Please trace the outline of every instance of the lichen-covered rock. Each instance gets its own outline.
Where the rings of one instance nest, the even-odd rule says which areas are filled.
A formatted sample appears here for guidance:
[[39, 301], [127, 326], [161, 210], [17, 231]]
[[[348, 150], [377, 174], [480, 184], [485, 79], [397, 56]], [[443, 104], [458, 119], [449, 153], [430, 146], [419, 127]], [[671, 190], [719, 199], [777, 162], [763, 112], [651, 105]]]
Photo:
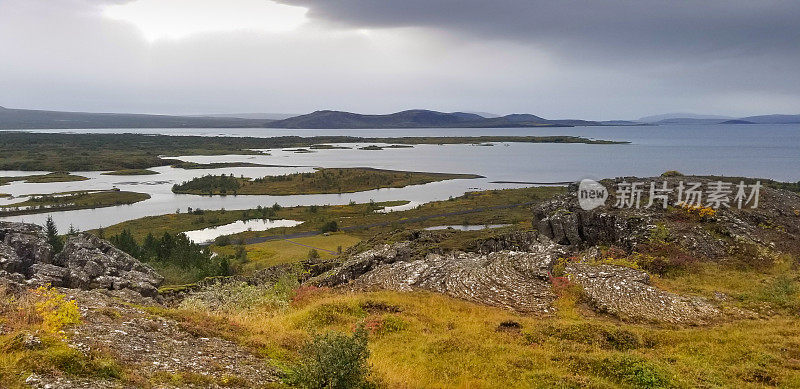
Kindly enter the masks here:
[[566, 196], [542, 204], [534, 208], [534, 224], [540, 233], [559, 244], [580, 247], [586, 247], [599, 244], [609, 244], [631, 249], [635, 247], [641, 237], [646, 237], [653, 224], [651, 219], [647, 214], [638, 212], [628, 212], [624, 215], [619, 212], [610, 212], [602, 208], [590, 211], [582, 210], [571, 196]]
[[565, 271], [570, 279], [582, 287], [590, 305], [599, 312], [607, 313], [628, 321], [663, 322], [678, 324], [703, 324], [711, 322], [720, 317], [721, 311], [704, 299], [681, 296], [661, 290], [649, 285], [649, 276], [646, 272], [626, 267], [606, 265], [594, 265], [573, 263], [566, 266]]
[[410, 242], [403, 242], [392, 245], [387, 244], [377, 248], [365, 251], [355, 255], [340, 266], [325, 274], [314, 282], [321, 286], [335, 286], [353, 280], [377, 267], [379, 264], [390, 264], [400, 260], [408, 259], [410, 255]]
[[80, 233], [75, 236], [69, 238], [62, 251], [56, 257], [54, 262], [58, 265], [69, 270], [68, 287], [80, 289], [102, 288], [111, 289], [131, 289], [145, 296], [153, 296], [157, 294], [157, 289], [164, 279], [150, 267], [142, 263], [104, 240], [89, 234]]
[[63, 287], [68, 286], [70, 277], [70, 270], [66, 268], [50, 264], [37, 263], [31, 266], [30, 270], [32, 277], [28, 280], [28, 284], [32, 286], [40, 286], [49, 285], [55, 287]]
[[423, 290], [431, 291], [470, 301], [512, 309], [522, 312], [547, 312], [551, 310], [551, 303], [555, 296], [551, 291], [548, 279], [550, 270], [563, 251], [555, 244], [543, 238], [537, 244], [530, 246], [526, 252], [516, 251], [502, 251], [485, 254], [471, 253], [429, 254], [420, 260], [406, 251], [411, 245], [409, 241], [392, 245], [387, 245], [355, 255], [340, 267], [311, 280], [315, 285], [336, 286], [347, 284], [349, 288], [362, 290], [383, 289], [402, 291]]
[[0, 270], [2, 270], [13, 273], [18, 273], [24, 271], [24, 264], [21, 258], [20, 259], [15, 250], [10, 246], [6, 244], [2, 241], [0, 241]]
[[163, 278], [151, 268], [115, 247], [108, 242], [89, 234], [80, 233], [68, 239], [62, 251], [54, 256], [43, 229], [39, 226], [23, 223], [0, 222], [0, 277], [6, 285], [24, 284], [28, 286], [50, 285], [56, 287], [87, 289], [132, 290], [144, 296], [156, 296]]
[[356, 279], [350, 286], [355, 289], [370, 289], [375, 288], [402, 291], [424, 290], [431, 291], [474, 302], [511, 309], [522, 312], [548, 312], [555, 297], [551, 290], [548, 278], [548, 273], [556, 258], [549, 255], [540, 255], [524, 252], [502, 251], [484, 255], [473, 253], [457, 253], [445, 255], [429, 254], [425, 259], [408, 262], [397, 262], [379, 265], [373, 270]]
[[[10, 259], [7, 265], [16, 269], [12, 270], [6, 269], [8, 271], [20, 272], [25, 273], [29, 267], [35, 263], [50, 263], [53, 255], [53, 248], [47, 243], [47, 239], [43, 229], [39, 226], [31, 224], [11, 222], [0, 222], [0, 241], [16, 253], [16, 259]], [[0, 258], [9, 252], [8, 248], [0, 249]]]

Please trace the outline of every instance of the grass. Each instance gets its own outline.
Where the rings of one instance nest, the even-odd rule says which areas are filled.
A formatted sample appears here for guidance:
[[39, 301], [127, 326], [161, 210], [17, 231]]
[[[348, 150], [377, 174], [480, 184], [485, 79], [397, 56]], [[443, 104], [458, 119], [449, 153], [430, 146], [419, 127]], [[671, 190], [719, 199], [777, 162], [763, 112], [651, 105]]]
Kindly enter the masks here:
[[313, 194], [344, 193], [358, 192], [383, 188], [397, 188], [453, 179], [469, 179], [482, 177], [477, 175], [397, 171], [365, 168], [321, 168], [312, 173], [299, 173], [277, 176], [268, 176], [251, 180], [247, 178], [236, 178], [228, 176], [210, 176], [200, 177], [173, 187], [173, 192], [187, 194], [212, 195], [226, 194], [243, 195], [290, 195]]
[[[122, 205], [131, 204], [149, 199], [151, 195], [142, 193], [114, 190], [104, 190], [100, 191], [81, 191], [67, 192], [56, 195], [47, 195], [33, 196], [25, 201], [4, 206], [0, 206], [0, 215], [4, 216], [21, 215], [50, 212], [55, 210], [60, 211], [98, 208]], [[30, 207], [26, 209], [23, 207]]]
[[101, 173], [103, 175], [127, 176], [142, 175], [155, 175], [160, 173], [147, 169], [122, 169], [114, 171]]
[[[323, 235], [285, 240], [275, 240], [256, 244], [246, 245], [247, 261], [237, 273], [247, 274], [257, 270], [276, 265], [296, 262], [307, 259], [311, 247], [317, 248], [321, 259], [328, 259], [336, 256], [338, 248], [344, 250], [360, 242], [362, 238], [342, 233], [334, 233], [329, 235]], [[233, 245], [223, 246], [213, 245], [212, 250], [221, 255], [234, 255], [237, 247]]]
[[[26, 387], [24, 380], [32, 373], [113, 379], [122, 378], [122, 370], [111, 357], [100, 350], [94, 350], [86, 354], [68, 345], [61, 329], [79, 324], [79, 309], [75, 303], [53, 289], [43, 288], [14, 295], [0, 286], [0, 323], [4, 331], [0, 335], [0, 381], [3, 387]], [[26, 338], [37, 337], [41, 343], [36, 347], [26, 347]]]
[[361, 322], [369, 328], [370, 363], [376, 380], [387, 387], [493, 388], [502, 387], [755, 387], [766, 384], [792, 387], [800, 384], [800, 354], [797, 347], [800, 342], [800, 319], [794, 316], [732, 322], [713, 327], [677, 328], [622, 324], [607, 318], [579, 316], [575, 318], [524, 316], [500, 309], [482, 306], [431, 293], [417, 292], [408, 293], [388, 292], [346, 293], [320, 289], [304, 290], [300, 288], [287, 307], [219, 315], [213, 312], [177, 311], [171, 313], [200, 332], [224, 334], [268, 357], [288, 365], [297, 361], [300, 348], [313, 334], [330, 330], [348, 332]]
[[4, 185], [16, 181], [23, 181], [27, 183], [45, 183], [62, 182], [81, 181], [88, 180], [88, 178], [81, 176], [71, 174], [67, 172], [54, 172], [46, 174], [10, 177], [0, 177], [0, 185]]
[[259, 154], [258, 149], [273, 149], [310, 146], [321, 144], [354, 143], [437, 144], [466, 144], [490, 142], [569, 143], [601, 144], [620, 143], [569, 136], [518, 136], [444, 137], [397, 137], [393, 138], [338, 136], [320, 136], [310, 137], [288, 136], [268, 138], [238, 137], [173, 136], [137, 134], [86, 134], [3, 132], [3, 141], [0, 145], [0, 170], [91, 171], [110, 171], [124, 169], [138, 169], [169, 165], [182, 162], [161, 156], [194, 155], [252, 154]]

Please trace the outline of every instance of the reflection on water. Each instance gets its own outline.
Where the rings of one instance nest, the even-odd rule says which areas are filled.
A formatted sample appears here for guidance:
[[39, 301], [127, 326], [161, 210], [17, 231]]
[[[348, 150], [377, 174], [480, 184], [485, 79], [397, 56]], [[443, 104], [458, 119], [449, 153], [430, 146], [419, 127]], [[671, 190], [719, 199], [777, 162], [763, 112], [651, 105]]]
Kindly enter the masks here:
[[497, 228], [510, 226], [512, 224], [491, 224], [487, 225], [447, 225], [428, 227], [424, 229], [430, 231], [434, 230], [438, 230], [453, 229], [463, 231], [471, 231], [487, 229]]
[[285, 227], [292, 227], [304, 223], [300, 221], [281, 219], [276, 220], [262, 219], [254, 219], [246, 221], [237, 221], [226, 225], [185, 232], [189, 239], [198, 244], [211, 242], [219, 236], [228, 235], [249, 231], [264, 231], [272, 228]]

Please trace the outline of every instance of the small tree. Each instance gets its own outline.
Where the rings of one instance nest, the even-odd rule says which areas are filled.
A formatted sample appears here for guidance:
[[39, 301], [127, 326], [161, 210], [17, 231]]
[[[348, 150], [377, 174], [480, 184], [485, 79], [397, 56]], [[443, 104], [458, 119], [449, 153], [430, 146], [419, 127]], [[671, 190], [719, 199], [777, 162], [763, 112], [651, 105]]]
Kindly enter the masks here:
[[320, 256], [319, 252], [315, 249], [311, 249], [308, 254], [308, 259], [312, 260], [320, 258]]
[[54, 221], [51, 216], [48, 216], [46, 220], [45, 229], [46, 229], [47, 241], [53, 248], [53, 250], [57, 253], [63, 250], [63, 243], [62, 239], [58, 235], [58, 231]]

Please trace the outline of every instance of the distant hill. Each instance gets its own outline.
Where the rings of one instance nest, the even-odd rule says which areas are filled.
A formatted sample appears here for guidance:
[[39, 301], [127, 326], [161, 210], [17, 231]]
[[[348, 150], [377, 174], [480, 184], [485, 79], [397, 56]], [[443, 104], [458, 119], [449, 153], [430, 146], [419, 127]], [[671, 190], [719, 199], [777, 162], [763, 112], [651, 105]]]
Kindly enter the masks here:
[[800, 115], [792, 115], [774, 114], [772, 115], [768, 115], [752, 116], [741, 118], [743, 120], [758, 124], [800, 124]]
[[724, 121], [718, 124], [757, 124], [755, 123], [750, 121], [739, 119], [732, 119], [734, 120], [730, 120]]
[[735, 119], [735, 117], [716, 115], [686, 113], [685, 113], [668, 113], [664, 114], [654, 115], [640, 118], [636, 121], [647, 123], [666, 122], [688, 121], [695, 120], [701, 122], [704, 120], [718, 122], [731, 119]]
[[384, 115], [367, 115], [347, 112], [326, 110], [277, 121], [266, 124], [272, 128], [316, 128], [320, 129], [365, 128], [442, 128], [450, 127], [465, 128], [522, 127], [527, 127], [589, 125], [599, 125], [599, 122], [565, 120], [549, 120], [530, 114], [513, 114], [500, 117], [488, 118], [472, 113], [456, 112], [448, 113], [426, 110], [410, 110]]
[[650, 116], [638, 119], [643, 122], [653, 124], [800, 124], [800, 115], [788, 115], [780, 114], [753, 116], [738, 118], [723, 116], [674, 113], [675, 114], [667, 114]]
[[714, 124], [719, 124], [726, 120], [720, 119], [711, 119], [689, 118], [673, 118], [669, 119], [666, 119], [650, 123], [653, 124], [701, 124], [705, 125]]
[[226, 128], [249, 127], [263, 127], [266, 121], [253, 119], [198, 117], [137, 114], [101, 113], [70, 112], [0, 108], [0, 129], [46, 129], [50, 128], [61, 129], [94, 128], [167, 128], [171, 127], [198, 128]]

